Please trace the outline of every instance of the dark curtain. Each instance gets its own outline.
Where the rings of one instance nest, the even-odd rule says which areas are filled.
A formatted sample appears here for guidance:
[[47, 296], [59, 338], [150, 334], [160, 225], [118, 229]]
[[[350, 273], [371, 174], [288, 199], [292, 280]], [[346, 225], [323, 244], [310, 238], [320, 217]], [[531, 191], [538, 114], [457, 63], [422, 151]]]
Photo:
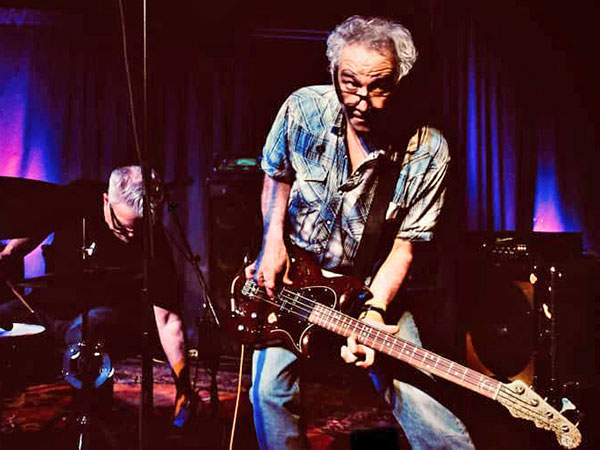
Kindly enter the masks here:
[[455, 191], [463, 193], [453, 204], [457, 209], [457, 227], [470, 230], [577, 231], [584, 233], [584, 242], [590, 251], [598, 250], [597, 215], [591, 211], [599, 206], [588, 190], [595, 184], [590, 168], [597, 160], [595, 129], [598, 120], [592, 115], [598, 91], [589, 78], [591, 70], [586, 55], [592, 47], [593, 38], [586, 24], [594, 20], [596, 8], [585, 2], [578, 9], [532, 1], [520, 6], [512, 2], [441, 2], [437, 4], [437, 31], [443, 77], [441, 93], [447, 129], [454, 147]]

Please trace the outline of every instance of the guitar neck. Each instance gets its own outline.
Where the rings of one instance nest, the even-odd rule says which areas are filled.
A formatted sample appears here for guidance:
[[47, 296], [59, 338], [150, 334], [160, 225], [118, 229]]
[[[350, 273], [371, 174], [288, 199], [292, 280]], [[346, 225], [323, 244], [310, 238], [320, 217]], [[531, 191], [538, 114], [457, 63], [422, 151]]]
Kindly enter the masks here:
[[487, 397], [495, 399], [503, 383], [491, 378], [390, 334], [380, 330], [329, 307], [313, 302], [312, 309], [307, 318], [309, 322], [329, 330], [334, 333], [344, 337], [355, 336], [360, 343], [418, 368], [436, 375]]

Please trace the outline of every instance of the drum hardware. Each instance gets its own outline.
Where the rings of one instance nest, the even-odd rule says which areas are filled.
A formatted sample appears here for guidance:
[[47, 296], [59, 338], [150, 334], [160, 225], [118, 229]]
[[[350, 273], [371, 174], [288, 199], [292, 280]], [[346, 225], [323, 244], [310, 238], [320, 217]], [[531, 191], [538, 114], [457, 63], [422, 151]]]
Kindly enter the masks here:
[[[92, 428], [95, 424], [93, 418], [92, 403], [92, 397], [94, 390], [107, 380], [112, 373], [112, 369], [108, 355], [102, 352], [97, 345], [93, 345], [89, 338], [89, 312], [92, 306], [87, 302], [81, 313], [81, 341], [68, 347], [64, 357], [63, 374], [66, 381], [75, 386], [80, 386], [82, 399], [81, 408], [76, 416], [74, 424], [76, 432], [76, 450], [92, 450]], [[87, 237], [86, 218], [82, 217], [82, 245], [81, 250], [84, 272], [90, 269], [90, 260], [94, 256], [96, 248], [95, 243], [87, 245]], [[89, 286], [81, 285], [78, 289], [80, 298], [87, 298], [86, 294], [89, 290]], [[100, 366], [93, 364], [101, 361]]]
[[[92, 374], [93, 386], [96, 389], [114, 375], [114, 369], [107, 353], [103, 351], [103, 343], [99, 342], [95, 343], [91, 351], [89, 352], [90, 356], [87, 362], [81, 357], [87, 351], [83, 347], [88, 344], [80, 342], [68, 346], [65, 352], [63, 360], [63, 377], [70, 385], [76, 389], [82, 389], [83, 385], [83, 377], [88, 372]], [[87, 363], [89, 367], [84, 366]]]

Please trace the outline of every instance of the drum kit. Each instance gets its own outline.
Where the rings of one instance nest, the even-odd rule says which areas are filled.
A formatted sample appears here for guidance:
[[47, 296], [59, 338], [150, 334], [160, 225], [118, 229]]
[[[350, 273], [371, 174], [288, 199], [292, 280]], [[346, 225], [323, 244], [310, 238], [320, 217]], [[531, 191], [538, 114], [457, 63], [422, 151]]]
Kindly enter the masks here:
[[[68, 347], [64, 355], [62, 373], [65, 380], [76, 389], [81, 390], [82, 406], [74, 420], [77, 431], [76, 449], [91, 449], [90, 438], [91, 434], [92, 402], [93, 392], [113, 375], [113, 369], [109, 356], [102, 350], [102, 344], [88, 340], [88, 310], [94, 306], [85, 300], [85, 293], [110, 283], [121, 284], [138, 280], [140, 275], [120, 268], [92, 268], [86, 263], [95, 249], [86, 242], [86, 219], [82, 217], [82, 253], [83, 269], [72, 273], [48, 274], [23, 280], [14, 284], [3, 272], [0, 264], [0, 283], [7, 285], [13, 295], [29, 313], [32, 323], [22, 323], [0, 322], [0, 358], [4, 363], [0, 370], [0, 411], [2, 407], [2, 382], [10, 379], [6, 371], [10, 370], [10, 358], [20, 353], [15, 350], [26, 340], [42, 335], [46, 330], [43, 319], [36, 313], [35, 307], [21, 293], [23, 289], [73, 288], [82, 294], [81, 309], [81, 341]], [[60, 219], [77, 213], [68, 187], [33, 180], [5, 177], [0, 178], [0, 240], [47, 235], [59, 224]], [[4, 298], [0, 301], [13, 300]]]

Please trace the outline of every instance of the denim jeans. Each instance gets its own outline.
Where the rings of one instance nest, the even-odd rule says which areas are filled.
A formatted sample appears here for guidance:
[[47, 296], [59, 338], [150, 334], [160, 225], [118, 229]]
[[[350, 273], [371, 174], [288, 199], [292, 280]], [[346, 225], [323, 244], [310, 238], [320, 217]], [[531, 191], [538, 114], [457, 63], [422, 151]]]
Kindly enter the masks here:
[[[264, 450], [299, 449], [308, 447], [302, 420], [300, 400], [299, 369], [300, 362], [292, 352], [280, 347], [270, 347], [253, 352], [252, 386], [250, 392], [257, 438], [260, 448]], [[391, 407], [393, 414], [401, 427], [413, 449], [475, 449], [465, 427], [457, 417], [440, 403], [421, 390], [407, 383], [395, 379], [377, 370], [371, 370], [369, 374], [377, 390]], [[405, 312], [398, 322], [399, 329], [398, 336], [417, 345], [422, 345], [412, 314]]]

